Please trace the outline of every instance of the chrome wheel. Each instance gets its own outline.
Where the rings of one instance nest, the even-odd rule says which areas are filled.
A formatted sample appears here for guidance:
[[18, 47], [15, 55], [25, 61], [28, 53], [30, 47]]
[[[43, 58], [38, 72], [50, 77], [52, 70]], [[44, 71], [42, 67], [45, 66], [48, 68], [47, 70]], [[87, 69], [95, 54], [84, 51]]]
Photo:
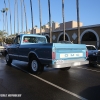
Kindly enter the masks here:
[[38, 69], [38, 64], [36, 60], [33, 60], [31, 64], [31, 67], [34, 72], [36, 72]]

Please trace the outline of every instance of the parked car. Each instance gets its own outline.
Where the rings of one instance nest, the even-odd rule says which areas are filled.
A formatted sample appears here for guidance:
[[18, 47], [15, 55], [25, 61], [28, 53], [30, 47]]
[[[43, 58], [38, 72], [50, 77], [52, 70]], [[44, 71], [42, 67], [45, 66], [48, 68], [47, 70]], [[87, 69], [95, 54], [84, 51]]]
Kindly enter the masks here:
[[[11, 61], [14, 60], [24, 61], [28, 62], [29, 68], [31, 69], [32, 73], [37, 74], [42, 71], [43, 71], [45, 65], [46, 67], [59, 68], [65, 70], [65, 69], [67, 70], [71, 68], [73, 66], [78, 66], [86, 64], [90, 63], [88, 62], [90, 61], [86, 60], [88, 55], [87, 54], [87, 49], [85, 44], [77, 44], [55, 43], [47, 43], [47, 41], [46, 37], [42, 35], [28, 34], [21, 34], [17, 36], [14, 41], [14, 44], [8, 46], [5, 52], [6, 63], [9, 65], [13, 62]], [[27, 42], [23, 42], [24, 38], [27, 38]]]
[[1, 41], [0, 43], [0, 52], [3, 56], [5, 50], [5, 46]]
[[88, 55], [89, 65], [93, 65], [96, 64], [98, 51], [96, 47], [93, 45], [86, 45], [88, 51]]

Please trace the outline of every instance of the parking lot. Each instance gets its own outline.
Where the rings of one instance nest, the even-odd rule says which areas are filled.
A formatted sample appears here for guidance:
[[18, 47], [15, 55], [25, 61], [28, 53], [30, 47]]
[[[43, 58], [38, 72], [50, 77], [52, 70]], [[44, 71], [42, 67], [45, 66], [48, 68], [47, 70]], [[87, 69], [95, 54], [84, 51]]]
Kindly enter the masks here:
[[[28, 69], [27, 63], [19, 61], [14, 60], [11, 66], [6, 65], [5, 59], [0, 54], [0, 100], [4, 100], [5, 98], [14, 99], [14, 98], [20, 100], [100, 100], [100, 67], [98, 66], [80, 66], [74, 67], [67, 71], [62, 71], [58, 69], [45, 68], [43, 72], [41, 74], [37, 75], [32, 75]], [[8, 96], [12, 94], [16, 94], [18, 96], [13, 97], [11, 97], [15, 95], [10, 96]], [[4, 98], [3, 96], [4, 94]]]

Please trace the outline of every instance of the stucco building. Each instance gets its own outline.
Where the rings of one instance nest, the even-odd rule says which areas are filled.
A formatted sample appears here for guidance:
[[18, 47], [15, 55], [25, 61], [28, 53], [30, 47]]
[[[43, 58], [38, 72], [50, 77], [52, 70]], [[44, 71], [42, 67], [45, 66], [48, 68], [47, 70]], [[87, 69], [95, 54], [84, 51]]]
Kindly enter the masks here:
[[[83, 44], [87, 44], [94, 45], [98, 48], [100, 48], [100, 24], [96, 25], [83, 26], [83, 23], [80, 22], [80, 42]], [[77, 22], [75, 21], [68, 21], [70, 22], [65, 22], [65, 32], [66, 36], [65, 34], [65, 39], [69, 41], [73, 41], [73, 43], [78, 43], [77, 40], [78, 40], [77, 36], [78, 36], [77, 26]], [[52, 23], [52, 41], [55, 42], [62, 41], [63, 39], [63, 23]], [[48, 32], [47, 30], [41, 33], [43, 33], [47, 38], [49, 43], [50, 37], [49, 30], [49, 26], [48, 28]]]

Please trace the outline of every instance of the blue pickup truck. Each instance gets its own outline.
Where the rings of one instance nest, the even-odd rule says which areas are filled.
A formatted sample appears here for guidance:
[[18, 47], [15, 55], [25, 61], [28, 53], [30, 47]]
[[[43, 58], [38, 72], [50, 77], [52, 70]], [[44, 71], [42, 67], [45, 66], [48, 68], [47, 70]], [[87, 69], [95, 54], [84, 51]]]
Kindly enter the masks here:
[[75, 66], [77, 66], [86, 64], [90, 63], [86, 60], [88, 55], [87, 49], [85, 44], [75, 44], [57, 43], [47, 43], [47, 41], [46, 37], [42, 35], [30, 34], [21, 34], [15, 37], [14, 43], [6, 48], [5, 55], [6, 61], [8, 65], [11, 65], [12, 61], [12, 60], [16, 60], [28, 62], [29, 67], [31, 70], [33, 74], [37, 74], [42, 71], [43, 71], [44, 67], [45, 66], [55, 68], [59, 68], [64, 70], [65, 69], [70, 69], [70, 67]]

